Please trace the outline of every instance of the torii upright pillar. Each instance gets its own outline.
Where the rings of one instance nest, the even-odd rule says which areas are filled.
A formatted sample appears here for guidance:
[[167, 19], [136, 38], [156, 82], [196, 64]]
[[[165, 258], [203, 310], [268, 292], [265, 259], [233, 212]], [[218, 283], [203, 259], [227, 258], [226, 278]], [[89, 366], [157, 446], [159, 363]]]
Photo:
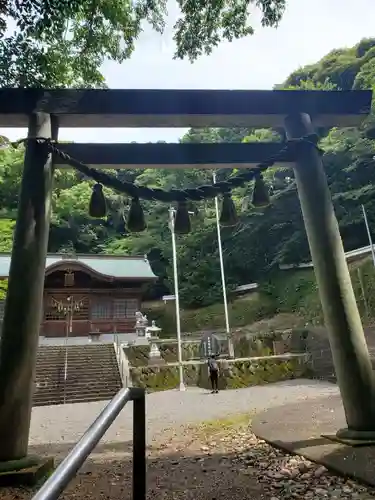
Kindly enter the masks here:
[[[348, 427], [337, 432], [336, 437], [343, 440], [375, 441], [375, 392], [374, 377], [370, 358], [345, 256], [344, 250], [322, 161], [318, 152], [312, 144], [301, 143], [295, 167], [295, 176], [306, 230], [323, 310], [324, 317], [328, 332], [336, 375], [341, 394]], [[285, 124], [288, 138], [300, 138], [315, 132], [309, 115], [301, 113], [287, 118]]]
[[[36, 360], [39, 336], [47, 249], [51, 208], [53, 173], [52, 157], [46, 145], [32, 140], [26, 144], [26, 149], [22, 182], [19, 198], [18, 216], [15, 231], [0, 348], [0, 462], [23, 460], [27, 456]], [[43, 113], [33, 113], [29, 118], [29, 138], [57, 136], [57, 126], [53, 127], [50, 115]]]

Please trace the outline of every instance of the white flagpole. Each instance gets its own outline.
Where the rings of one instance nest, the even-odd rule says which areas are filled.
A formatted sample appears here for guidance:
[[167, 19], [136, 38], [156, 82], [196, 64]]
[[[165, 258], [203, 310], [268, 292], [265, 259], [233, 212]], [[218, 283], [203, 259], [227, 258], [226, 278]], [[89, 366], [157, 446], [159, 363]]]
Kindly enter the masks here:
[[368, 237], [369, 243], [371, 247], [372, 258], [374, 266], [375, 268], [375, 255], [374, 246], [372, 240], [371, 234], [367, 217], [367, 214], [364, 206], [363, 204], [361, 205], [362, 209], [363, 215], [366, 228]]
[[174, 209], [170, 207], [169, 212], [169, 223], [172, 239], [173, 268], [174, 276], [174, 293], [175, 297], [176, 317], [177, 340], [178, 346], [178, 355], [179, 377], [179, 391], [185, 391], [186, 389], [184, 382], [184, 378], [182, 358], [181, 330], [180, 314], [179, 293], [177, 262], [176, 241], [174, 227]]
[[[234, 350], [233, 343], [231, 338], [230, 329], [228, 307], [227, 295], [226, 290], [225, 273], [224, 268], [222, 247], [221, 232], [220, 226], [219, 205], [218, 197], [216, 195], [215, 200], [216, 221], [217, 229], [217, 235], [219, 254], [220, 265], [222, 285], [223, 300], [225, 317], [226, 331], [228, 343], [228, 350], [230, 358], [234, 358]], [[217, 174], [213, 173], [213, 183], [216, 184], [216, 175]]]

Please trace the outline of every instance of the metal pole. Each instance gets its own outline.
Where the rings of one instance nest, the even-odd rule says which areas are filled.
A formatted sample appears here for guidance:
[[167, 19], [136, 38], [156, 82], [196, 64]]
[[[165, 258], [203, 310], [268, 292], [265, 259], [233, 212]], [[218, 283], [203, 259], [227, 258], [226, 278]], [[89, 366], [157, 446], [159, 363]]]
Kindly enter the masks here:
[[59, 465], [52, 475], [51, 475], [31, 500], [57, 500], [61, 494], [84, 463], [87, 458], [124, 407], [126, 403], [132, 399], [133, 389], [122, 388], [107, 405], [63, 461]]
[[375, 253], [374, 246], [372, 240], [371, 234], [367, 217], [367, 214], [364, 206], [363, 204], [361, 205], [362, 209], [363, 215], [366, 228], [368, 237], [369, 243], [371, 247], [372, 258], [374, 266], [375, 268]]
[[[219, 254], [220, 266], [221, 274], [222, 288], [224, 308], [225, 318], [226, 330], [228, 345], [228, 349], [229, 357], [234, 358], [234, 348], [233, 343], [231, 338], [230, 329], [228, 307], [225, 276], [223, 257], [222, 247], [221, 232], [220, 226], [219, 205], [218, 197], [215, 197], [215, 208], [216, 216], [217, 234]], [[216, 173], [213, 173], [213, 183], [216, 184]]]
[[64, 405], [66, 402], [66, 387], [68, 371], [68, 344], [69, 334], [71, 333], [72, 329], [73, 304], [71, 301], [71, 297], [67, 297], [67, 320], [65, 340], [65, 349], [64, 372], [64, 401], [63, 399]]
[[369, 317], [369, 310], [366, 298], [365, 290], [363, 281], [362, 277], [361, 268], [359, 267], [358, 266], [357, 271], [358, 277], [362, 294], [364, 305], [366, 316], [368, 320]]
[[[295, 169], [295, 177], [319, 292], [330, 343], [336, 375], [341, 394], [348, 428], [337, 432], [337, 438], [365, 440], [375, 437], [375, 399], [374, 382], [371, 362], [353, 289], [343, 246], [321, 157], [315, 147], [308, 143], [303, 143], [297, 150]], [[287, 117], [285, 122], [288, 138], [300, 138], [313, 133], [314, 129], [309, 115], [303, 113]]]
[[134, 397], [133, 404], [133, 500], [146, 500], [146, 417], [145, 396], [145, 392], [143, 391]]
[[174, 290], [175, 298], [176, 320], [178, 351], [179, 378], [179, 390], [184, 391], [186, 390], [184, 382], [183, 366], [182, 359], [181, 331], [180, 315], [179, 292], [178, 279], [177, 262], [176, 241], [174, 227], [174, 209], [170, 207], [169, 212], [169, 223], [172, 239], [173, 268], [174, 276]]
[[[46, 259], [52, 198], [53, 176], [52, 157], [45, 144], [30, 141], [26, 146], [25, 157], [18, 207], [18, 212], [13, 244], [2, 332], [0, 356], [0, 461], [9, 461], [23, 458], [27, 455], [35, 370], [41, 320]], [[28, 134], [30, 138], [41, 137], [57, 137], [57, 128], [49, 114], [34, 113], [30, 116]]]

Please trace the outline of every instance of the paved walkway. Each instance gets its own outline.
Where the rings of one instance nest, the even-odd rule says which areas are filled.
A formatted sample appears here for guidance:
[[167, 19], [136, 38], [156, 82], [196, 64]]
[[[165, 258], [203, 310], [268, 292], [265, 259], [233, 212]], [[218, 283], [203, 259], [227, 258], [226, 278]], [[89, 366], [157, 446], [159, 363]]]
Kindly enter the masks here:
[[281, 407], [273, 407], [257, 414], [252, 421], [253, 432], [260, 438], [275, 446], [292, 453], [298, 454], [323, 465], [329, 469], [342, 475], [350, 477], [371, 485], [375, 487], [375, 446], [361, 446], [355, 447], [344, 445], [322, 437], [322, 435], [334, 435], [338, 429], [346, 427], [345, 417], [341, 399], [337, 393], [330, 396], [324, 395], [318, 399], [297, 403], [291, 402]]
[[[218, 395], [212, 395], [202, 389], [190, 388], [186, 392], [170, 391], [154, 393], [147, 396], [148, 442], [166, 429], [177, 429], [181, 425], [219, 418], [238, 413], [257, 412], [284, 404], [315, 400], [323, 396], [332, 396], [338, 394], [338, 389], [334, 385], [323, 382], [308, 380], [294, 380], [285, 382], [236, 390], [221, 391]], [[31, 427], [30, 445], [42, 448], [36, 451], [43, 452], [43, 448], [47, 445], [63, 445], [61, 451], [65, 453], [83, 434], [105, 406], [106, 402], [91, 403], [33, 408]], [[128, 404], [103, 439], [102, 443], [123, 443], [132, 440], [132, 405]]]

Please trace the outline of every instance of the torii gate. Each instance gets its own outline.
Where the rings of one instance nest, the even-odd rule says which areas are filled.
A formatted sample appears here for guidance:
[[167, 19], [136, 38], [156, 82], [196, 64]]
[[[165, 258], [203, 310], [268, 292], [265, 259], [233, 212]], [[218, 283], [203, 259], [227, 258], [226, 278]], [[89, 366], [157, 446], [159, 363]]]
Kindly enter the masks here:
[[[289, 140], [312, 135], [316, 127], [357, 126], [370, 111], [372, 91], [236, 91], [214, 90], [72, 90], [0, 89], [0, 127], [28, 127], [24, 168], [13, 248], [0, 351], [0, 461], [19, 460], [27, 455], [35, 364], [37, 351], [50, 216], [54, 168], [67, 163], [51, 153], [51, 144], [39, 138], [58, 139], [58, 127], [284, 127]], [[281, 158], [282, 162], [293, 164], [300, 201], [333, 355], [334, 365], [347, 419], [347, 429], [337, 431], [339, 439], [369, 440], [375, 438], [375, 404], [372, 368], [344, 254], [343, 247], [321, 158], [312, 141], [296, 141], [297, 147], [285, 150]], [[283, 145], [256, 143], [249, 144], [60, 144], [58, 149], [91, 166], [121, 168], [195, 167], [208, 168], [226, 167], [243, 169], [246, 180], [252, 179], [255, 174], [246, 170], [279, 152]], [[225, 197], [227, 189], [223, 184], [203, 196], [213, 197], [220, 191]], [[167, 195], [168, 200], [181, 201], [176, 190]]]

